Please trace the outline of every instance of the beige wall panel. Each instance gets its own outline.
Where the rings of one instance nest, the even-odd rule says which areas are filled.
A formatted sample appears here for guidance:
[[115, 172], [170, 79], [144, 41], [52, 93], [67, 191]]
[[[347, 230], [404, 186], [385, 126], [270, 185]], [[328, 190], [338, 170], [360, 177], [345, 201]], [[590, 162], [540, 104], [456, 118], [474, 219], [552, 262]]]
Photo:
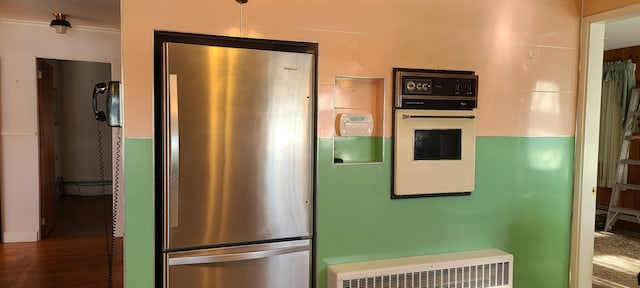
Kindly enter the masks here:
[[552, 46], [557, 47], [577, 47], [578, 43], [579, 21], [578, 23], [579, 7], [572, 1], [512, 1], [490, 0], [483, 1], [422, 1], [431, 9], [430, 13], [423, 15], [413, 12], [388, 24], [392, 27], [390, 36], [395, 35], [397, 41], [408, 43], [422, 43], [427, 40], [432, 46], [444, 48], [452, 44], [464, 45], [471, 51], [479, 43], [502, 43]]
[[614, 9], [620, 8], [631, 5], [636, 4], [640, 4], [640, 0], [583, 0], [583, 8], [584, 16], [588, 16]]
[[[454, 56], [469, 54], [465, 46], [457, 46], [448, 50], [448, 53], [440, 53], [440, 57], [426, 58], [414, 57], [415, 61], [406, 58], [403, 64], [396, 64], [379, 59], [384, 56], [376, 55], [358, 54], [357, 49], [351, 50], [347, 44], [341, 49], [342, 40], [320, 40], [320, 77], [326, 81], [333, 80], [336, 75], [375, 76], [379, 74], [385, 74], [387, 99], [386, 127], [390, 127], [391, 106], [393, 102], [392, 85], [392, 76], [388, 71], [393, 67], [418, 67], [427, 68], [475, 70], [480, 76], [480, 110], [483, 106], [482, 98], [491, 97], [497, 103], [501, 103], [504, 97], [510, 97], [509, 90], [516, 94], [528, 91], [559, 92], [567, 92], [565, 99], [575, 101], [575, 89], [577, 81], [576, 69], [578, 57], [576, 49], [513, 45], [492, 49], [486, 48], [482, 58], [479, 54], [472, 54], [467, 57], [458, 57]], [[493, 131], [502, 135], [546, 135], [553, 134], [555, 130], [549, 130], [519, 126], [515, 129], [503, 129], [503, 125], [485, 131]], [[563, 125], [553, 125], [549, 128], [559, 128], [555, 132], [565, 135], [571, 135], [566, 128], [575, 126], [573, 116], [569, 115]], [[522, 102], [514, 109], [525, 110], [529, 108], [530, 102]], [[335, 67], [326, 68], [326, 63], [337, 63]], [[382, 67], [377, 67], [366, 63], [379, 63]], [[321, 133], [321, 137], [330, 137], [333, 133], [327, 134]], [[386, 128], [386, 136], [391, 136], [391, 130]], [[520, 123], [530, 123], [527, 118]], [[360, 35], [351, 38], [367, 38]], [[569, 106], [573, 107], [575, 102], [569, 102]], [[477, 45], [478, 50], [482, 50], [481, 45]], [[513, 115], [515, 119], [523, 115]], [[495, 90], [502, 93], [490, 93]], [[433, 49], [432, 54], [439, 54]], [[319, 123], [324, 126], [322, 118]], [[402, 58], [396, 55], [396, 59]], [[432, 50], [427, 48], [423, 51]]]
[[[129, 20], [123, 25], [134, 26], [134, 28], [129, 30], [128, 34], [132, 36], [123, 39], [123, 53], [122, 55], [124, 71], [123, 75], [125, 79], [129, 77], [148, 78], [153, 78], [153, 29], [146, 17], [142, 17]], [[131, 97], [125, 97], [125, 101], [132, 100], [127, 98], [139, 97], [132, 95]], [[133, 84], [126, 81], [122, 83], [127, 86]], [[139, 41], [142, 39], [147, 39], [147, 41]], [[126, 101], [124, 105], [128, 104]], [[127, 120], [125, 123], [129, 124]]]
[[[142, 0], [144, 1], [122, 1], [122, 15], [123, 20], [130, 20], [133, 18], [155, 18], [165, 23], [170, 23], [174, 25], [179, 22], [197, 22], [208, 23], [212, 22], [225, 23], [240, 23], [240, 5], [234, 1], [209, 1], [199, 0], [177, 1], [164, 0], [152, 1]], [[126, 28], [132, 28], [128, 25], [121, 25]], [[160, 24], [162, 23], [154, 22]]]
[[[128, 33], [129, 37], [123, 37], [123, 98], [124, 106], [123, 111], [124, 137], [151, 137], [152, 130], [153, 62], [153, 31], [145, 16], [138, 18], [133, 18], [123, 22], [123, 26], [131, 26]], [[142, 39], [148, 39], [143, 42]]]
[[[301, 1], [274, 0], [270, 1], [256, 1], [247, 3], [243, 8], [243, 21], [245, 25], [256, 26], [267, 26], [277, 28], [293, 28], [307, 30], [342, 32], [377, 33], [382, 30], [389, 29], [389, 18], [400, 13], [404, 1], [378, 1], [373, 3], [358, 1]], [[406, 8], [401, 11], [407, 12]]]
[[398, 55], [391, 55], [393, 45], [386, 41], [386, 36], [370, 34], [304, 30], [266, 27], [258, 26], [245, 26], [243, 29], [249, 37], [260, 38], [286, 40], [315, 42], [319, 44], [319, 84], [333, 84], [336, 76], [391, 77], [391, 60]]
[[[239, 36], [239, 27], [233, 22], [239, 22], [240, 15], [233, 10], [234, 20], [227, 23], [212, 21], [206, 21], [201, 18], [190, 19], [169, 17], [149, 16], [150, 11], [142, 11], [138, 14], [132, 13], [123, 13], [123, 42], [123, 86], [125, 137], [152, 137], [152, 119], [153, 74], [153, 37], [154, 31], [158, 30], [216, 35]], [[171, 13], [160, 13], [154, 9], [155, 13], [168, 15]], [[188, 11], [193, 7], [182, 7]]]
[[[319, 65], [318, 70], [320, 87], [328, 90], [331, 86], [331, 93], [325, 93], [321, 90], [319, 96], [319, 102], [328, 103], [333, 107], [333, 101], [334, 93], [333, 89], [336, 76], [376, 77], [385, 78], [385, 94], [387, 98], [385, 102], [385, 123], [384, 137], [391, 137], [392, 79], [392, 68], [400, 66], [392, 62], [402, 56], [402, 52], [392, 56], [392, 51], [397, 51], [396, 44], [389, 42], [387, 36], [374, 34], [303, 30], [255, 26], [244, 26], [247, 37], [302, 41], [306, 41], [319, 43]], [[333, 137], [333, 110], [328, 113], [331, 117], [325, 118], [320, 110], [319, 121], [319, 136], [324, 137]], [[410, 67], [426, 67], [414, 65]]]
[[512, 91], [488, 91], [480, 90], [481, 94], [487, 97], [480, 97], [477, 112], [477, 136], [570, 136], [574, 134], [575, 120], [575, 93], [542, 92]]
[[235, 26], [225, 24], [216, 22], [210, 23], [205, 23], [198, 21], [179, 21], [180, 25], [170, 22], [166, 22], [160, 17], [148, 17], [133, 18], [122, 23], [133, 28], [127, 30], [127, 34], [131, 37], [124, 38], [123, 43], [125, 50], [122, 56], [126, 71], [127, 76], [136, 77], [153, 77], [153, 36], [155, 30], [162, 30], [176, 32], [183, 32], [215, 35], [238, 36], [239, 29]]
[[[342, 1], [337, 4], [332, 1], [302, 1], [294, 2], [282, 0], [250, 2], [244, 6], [243, 15], [244, 25], [292, 28], [303, 30], [312, 30], [394, 35], [404, 38], [439, 40], [443, 37], [448, 38], [458, 38], [466, 42], [474, 34], [484, 35], [499, 30], [509, 29], [515, 31], [513, 40], [522, 43], [531, 43], [558, 46], [576, 45], [578, 27], [575, 23], [575, 17], [579, 12], [580, 7], [574, 0], [550, 1], [505, 1], [499, 0], [477, 1], [454, 0], [448, 1], [412, 1], [406, 0], [379, 2], [374, 4], [355, 1]], [[571, 30], [571, 37], [567, 37], [563, 30]]]
[[[186, 0], [177, 5], [164, 2], [148, 11], [142, 3], [123, 3], [123, 35], [125, 75], [152, 79], [152, 29], [223, 35], [243, 35], [248, 37], [316, 42], [320, 44], [318, 73], [320, 86], [333, 85], [336, 76], [384, 77], [387, 97], [386, 118], [390, 123], [392, 99], [392, 67], [473, 70], [480, 76], [480, 99], [497, 97], [494, 102], [499, 103], [506, 94], [538, 91], [570, 93], [574, 102], [577, 75], [579, 8], [574, 0], [546, 1], [468, 1], [460, 0], [419, 2], [404, 0], [366, 5], [362, 3], [327, 1], [305, 1], [293, 2], [281, 0], [250, 2], [242, 6], [242, 20], [236, 4], [207, 4], [192, 0]], [[151, 136], [151, 118], [139, 119], [125, 107], [127, 120], [146, 124], [127, 126], [127, 136]], [[151, 85], [139, 95], [128, 94], [124, 101], [134, 107], [150, 106]], [[516, 136], [542, 130], [524, 127], [510, 131]], [[193, 10], [206, 10], [214, 8], [218, 9], [208, 18]], [[322, 115], [319, 128], [322, 136], [333, 135], [325, 133]], [[575, 125], [572, 114], [566, 125]], [[331, 95], [322, 88], [321, 98]], [[489, 126], [485, 131], [503, 131]], [[531, 107], [515, 107], [516, 110], [525, 110]], [[194, 17], [183, 17], [193, 12]], [[388, 137], [392, 129], [386, 129]], [[484, 91], [498, 91], [490, 94]]]
[[[152, 112], [153, 106], [147, 103], [153, 103], [152, 94], [153, 96], [153, 81], [152, 77], [138, 77], [132, 76], [130, 77], [125, 75], [123, 82], [124, 116], [124, 131], [127, 137], [151, 137], [150, 133], [153, 128], [152, 126], [153, 116]], [[127, 98], [135, 98], [136, 99], [129, 99]]]
[[334, 113], [333, 109], [334, 105], [333, 101], [335, 84], [323, 84], [319, 85], [318, 100], [318, 117], [317, 121], [318, 129], [318, 137], [330, 137], [334, 136], [334, 131], [333, 118]]
[[456, 70], [473, 70], [480, 76], [479, 85], [481, 89], [496, 90], [567, 91], [575, 91], [577, 83], [577, 76], [575, 72], [577, 68], [578, 52], [576, 48], [557, 48], [496, 43], [479, 42], [474, 51], [470, 51], [468, 46], [462, 45], [451, 45], [447, 47], [431, 48], [422, 43], [422, 48], [423, 57], [416, 55], [406, 56], [410, 53], [402, 53], [402, 60], [390, 66], [403, 67]]
[[480, 77], [479, 85], [481, 89], [494, 90], [514, 90], [566, 92], [576, 90], [577, 84], [577, 76], [576, 71], [578, 63], [578, 49], [546, 48], [548, 47], [507, 45], [503, 47], [497, 47], [488, 53], [484, 59], [479, 59], [474, 65]]

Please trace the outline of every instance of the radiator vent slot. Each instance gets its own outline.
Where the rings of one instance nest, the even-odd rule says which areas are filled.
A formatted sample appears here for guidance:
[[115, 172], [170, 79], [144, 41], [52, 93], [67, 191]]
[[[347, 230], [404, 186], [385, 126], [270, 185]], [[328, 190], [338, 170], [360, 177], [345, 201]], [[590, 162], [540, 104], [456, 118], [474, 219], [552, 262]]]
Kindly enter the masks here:
[[328, 288], [494, 288], [503, 288], [512, 287], [513, 256], [505, 252], [495, 249], [464, 252], [430, 255], [333, 265], [328, 267]]

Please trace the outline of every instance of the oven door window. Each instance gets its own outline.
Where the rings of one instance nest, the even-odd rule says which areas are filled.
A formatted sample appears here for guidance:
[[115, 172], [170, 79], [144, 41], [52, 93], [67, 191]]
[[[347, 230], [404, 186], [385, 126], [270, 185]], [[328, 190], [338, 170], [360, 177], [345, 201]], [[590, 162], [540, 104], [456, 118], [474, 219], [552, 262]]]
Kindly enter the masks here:
[[433, 129], [431, 130], [415, 130], [414, 145], [414, 160], [461, 160], [461, 149], [462, 129]]

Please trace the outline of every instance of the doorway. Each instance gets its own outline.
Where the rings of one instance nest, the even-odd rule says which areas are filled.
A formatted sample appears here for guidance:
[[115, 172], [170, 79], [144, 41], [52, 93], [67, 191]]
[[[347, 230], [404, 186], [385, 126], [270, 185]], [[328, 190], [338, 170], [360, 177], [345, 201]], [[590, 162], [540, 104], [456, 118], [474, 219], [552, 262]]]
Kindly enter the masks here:
[[582, 18], [581, 28], [580, 65], [576, 122], [576, 151], [574, 185], [574, 201], [572, 231], [570, 287], [593, 287], [593, 257], [596, 204], [596, 199], [599, 127], [600, 117], [605, 26], [607, 22], [640, 15], [640, 3]]
[[[618, 178], [616, 174], [621, 150], [624, 130], [621, 124], [624, 113], [620, 98], [631, 97], [630, 87], [637, 86], [637, 82], [640, 78], [640, 70], [634, 69], [640, 57], [640, 35], [631, 31], [640, 24], [640, 17], [636, 16], [620, 20], [606, 21], [605, 26], [605, 33], [603, 74], [607, 80], [602, 82], [600, 125], [599, 168], [596, 204], [598, 209], [596, 213], [596, 229], [594, 243], [593, 274], [593, 287], [637, 287], [638, 283], [636, 275], [640, 270], [640, 225], [634, 215], [622, 214], [612, 227], [606, 225], [607, 213], [612, 191], [617, 183], [627, 183], [631, 189], [621, 191], [619, 200], [616, 206], [632, 209], [624, 213], [636, 213], [640, 208], [640, 200], [636, 184], [640, 184], [640, 167], [633, 162], [626, 166], [626, 171], [620, 171], [622, 179]], [[638, 159], [640, 141], [632, 140], [628, 142], [628, 159]], [[625, 35], [624, 31], [629, 31], [629, 35]]]
[[[68, 255], [65, 259], [70, 262], [86, 261], [86, 255], [101, 255], [99, 261], [87, 262], [83, 270], [95, 273], [96, 277], [83, 277], [86, 285], [92, 286], [108, 284], [107, 287], [113, 287], [114, 277], [117, 284], [122, 282], [122, 238], [115, 239], [115, 232], [112, 225], [116, 220], [114, 207], [117, 203], [117, 197], [112, 196], [114, 190], [112, 186], [113, 165], [112, 148], [118, 145], [120, 129], [114, 130], [104, 122], [95, 121], [93, 108], [92, 95], [95, 83], [108, 83], [111, 78], [111, 63], [105, 63], [37, 58], [38, 95], [38, 112], [40, 164], [40, 208], [41, 223], [39, 248], [34, 251], [35, 254], [46, 251], [49, 246], [78, 251], [77, 255]], [[61, 269], [50, 272], [64, 279], [73, 279], [72, 271]], [[98, 95], [97, 104], [99, 110], [105, 110], [105, 97]]]
[[92, 109], [92, 94], [93, 85], [100, 82], [108, 82], [111, 77], [111, 65], [107, 63], [45, 59], [38, 58], [39, 108], [40, 154], [42, 191], [41, 200], [41, 238], [45, 239], [56, 227], [57, 202], [65, 197], [80, 197], [103, 196], [111, 194], [112, 156], [111, 128], [95, 120]]

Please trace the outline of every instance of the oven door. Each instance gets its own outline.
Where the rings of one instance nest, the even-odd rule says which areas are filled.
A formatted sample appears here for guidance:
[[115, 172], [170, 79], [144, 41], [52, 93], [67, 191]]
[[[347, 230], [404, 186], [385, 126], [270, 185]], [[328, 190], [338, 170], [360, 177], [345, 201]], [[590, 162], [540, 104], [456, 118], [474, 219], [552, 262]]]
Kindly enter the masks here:
[[404, 197], [431, 196], [441, 194], [468, 194], [474, 190], [475, 174], [475, 111], [465, 110], [419, 110], [397, 109], [395, 113], [394, 156], [394, 197]]

